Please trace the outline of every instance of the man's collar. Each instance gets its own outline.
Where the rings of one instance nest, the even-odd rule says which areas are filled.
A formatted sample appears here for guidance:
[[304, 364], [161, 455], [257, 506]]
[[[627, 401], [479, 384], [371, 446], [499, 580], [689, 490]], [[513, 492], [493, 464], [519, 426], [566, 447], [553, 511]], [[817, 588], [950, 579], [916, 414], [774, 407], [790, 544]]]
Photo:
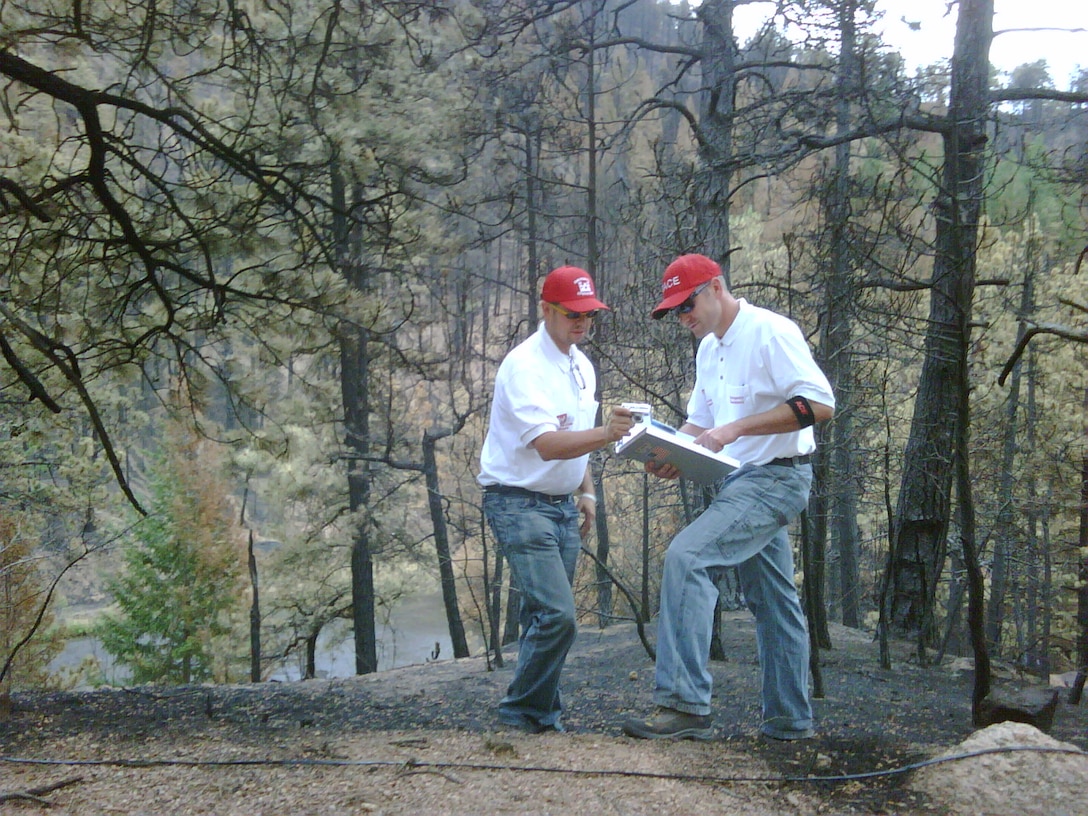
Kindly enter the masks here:
[[569, 355], [561, 351], [547, 330], [545, 322], [541, 320], [538, 331], [541, 336], [541, 346], [547, 358], [552, 361], [557, 363], [561, 363], [573, 356], [574, 345], [571, 346], [571, 352]]

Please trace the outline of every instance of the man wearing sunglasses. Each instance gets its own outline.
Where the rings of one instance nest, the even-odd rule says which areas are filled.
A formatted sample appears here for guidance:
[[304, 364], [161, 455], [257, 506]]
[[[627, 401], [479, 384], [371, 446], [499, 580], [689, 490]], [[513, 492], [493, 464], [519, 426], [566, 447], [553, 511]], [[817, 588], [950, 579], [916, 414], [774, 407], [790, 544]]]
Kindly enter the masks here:
[[[714, 578], [724, 568], [737, 567], [746, 601], [756, 620], [757, 647], [762, 676], [762, 734], [780, 740], [804, 739], [814, 735], [808, 683], [809, 644], [805, 619], [796, 591], [788, 526], [807, 505], [812, 478], [811, 455], [816, 450], [812, 425], [832, 418], [835, 402], [830, 383], [814, 361], [801, 329], [790, 319], [732, 296], [717, 264], [705, 255], [691, 254], [679, 257], [664, 271], [661, 301], [651, 314], [655, 320], [672, 314], [701, 341], [696, 356], [696, 378], [682, 431], [715, 452], [725, 451], [744, 465], [720, 482], [717, 495], [703, 513], [674, 537], [666, 553], [661, 584], [653, 699], [658, 709], [647, 718], [629, 718], [622, 726], [627, 735], [646, 739], [712, 738], [710, 709], [712, 678], [707, 669], [717, 589]], [[675, 467], [648, 463], [646, 470], [662, 478], [678, 478]]]
[[572, 586], [581, 540], [595, 522], [595, 496], [588, 454], [622, 438], [634, 425], [628, 410], [617, 407], [606, 425], [596, 426], [596, 372], [578, 345], [586, 339], [595, 316], [608, 306], [598, 299], [591, 275], [579, 268], [565, 265], [550, 272], [542, 285], [541, 304], [543, 318], [535, 334], [508, 353], [497, 372], [487, 434], [482, 449], [479, 482], [484, 488], [483, 511], [509, 566], [520, 597], [518, 662], [510, 685], [498, 708], [498, 718], [506, 725], [532, 733], [563, 730], [559, 677], [576, 632]]

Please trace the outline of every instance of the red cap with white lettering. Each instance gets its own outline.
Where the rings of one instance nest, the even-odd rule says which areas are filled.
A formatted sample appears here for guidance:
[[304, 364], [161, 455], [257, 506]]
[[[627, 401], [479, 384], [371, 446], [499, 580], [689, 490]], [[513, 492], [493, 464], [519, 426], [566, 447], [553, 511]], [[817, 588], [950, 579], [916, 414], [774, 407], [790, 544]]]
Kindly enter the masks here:
[[544, 302], [559, 305], [573, 312], [583, 312], [609, 308], [597, 296], [593, 280], [585, 270], [572, 266], [563, 266], [551, 271], [545, 279], [542, 289], [541, 298]]
[[715, 261], [701, 254], [687, 254], [679, 257], [666, 268], [662, 281], [662, 301], [652, 310], [652, 317], [657, 320], [663, 317], [676, 307], [682, 304], [698, 286], [722, 275], [721, 268]]

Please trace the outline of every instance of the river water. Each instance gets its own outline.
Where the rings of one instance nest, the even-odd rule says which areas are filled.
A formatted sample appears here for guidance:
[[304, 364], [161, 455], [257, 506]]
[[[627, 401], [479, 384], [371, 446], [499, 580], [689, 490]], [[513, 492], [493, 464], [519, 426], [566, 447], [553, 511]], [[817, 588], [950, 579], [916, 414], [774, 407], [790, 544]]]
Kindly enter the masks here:
[[[400, 599], [387, 623], [377, 624], [378, 652], [378, 671], [454, 657], [441, 595], [436, 593]], [[49, 670], [55, 674], [71, 673], [84, 659], [95, 658], [100, 668], [96, 684], [123, 686], [130, 680], [124, 667], [117, 667], [96, 638], [82, 637], [69, 640], [61, 654], [50, 664]], [[321, 678], [349, 677], [355, 674], [354, 645], [347, 622], [336, 622], [325, 630], [319, 639], [316, 660], [317, 676]], [[288, 681], [300, 679], [302, 671], [298, 661], [289, 661], [270, 674], [269, 680]], [[474, 652], [481, 647], [482, 641], [478, 631], [470, 628], [467, 633], [470, 649]], [[80, 683], [75, 690], [88, 690], [94, 686], [89, 683]]]
[[[378, 645], [378, 671], [409, 665], [421, 664], [436, 659], [448, 659], [454, 656], [441, 594], [433, 594], [401, 599], [394, 608], [388, 624], [377, 623], [376, 630]], [[354, 676], [355, 672], [354, 641], [348, 636], [351, 630], [346, 621], [338, 621], [327, 628], [319, 639], [316, 660], [317, 676], [326, 678]], [[297, 680], [301, 675], [301, 666], [286, 666], [270, 678], [277, 680]], [[482, 642], [478, 632], [469, 630], [467, 634], [470, 650], [475, 650]]]

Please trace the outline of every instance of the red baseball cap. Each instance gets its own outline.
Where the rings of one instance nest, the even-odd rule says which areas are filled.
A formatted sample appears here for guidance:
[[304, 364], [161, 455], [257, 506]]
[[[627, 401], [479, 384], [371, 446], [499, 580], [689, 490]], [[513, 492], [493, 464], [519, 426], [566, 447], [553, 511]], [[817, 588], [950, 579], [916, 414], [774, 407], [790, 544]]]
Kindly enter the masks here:
[[573, 312], [585, 312], [597, 309], [609, 309], [606, 305], [597, 298], [593, 280], [585, 270], [572, 266], [564, 266], [552, 270], [546, 277], [543, 284], [541, 299], [548, 303], [559, 305]]
[[716, 262], [701, 254], [687, 254], [679, 257], [666, 268], [662, 280], [662, 300], [651, 312], [653, 319], [660, 319], [685, 301], [698, 286], [722, 275], [721, 267]]

